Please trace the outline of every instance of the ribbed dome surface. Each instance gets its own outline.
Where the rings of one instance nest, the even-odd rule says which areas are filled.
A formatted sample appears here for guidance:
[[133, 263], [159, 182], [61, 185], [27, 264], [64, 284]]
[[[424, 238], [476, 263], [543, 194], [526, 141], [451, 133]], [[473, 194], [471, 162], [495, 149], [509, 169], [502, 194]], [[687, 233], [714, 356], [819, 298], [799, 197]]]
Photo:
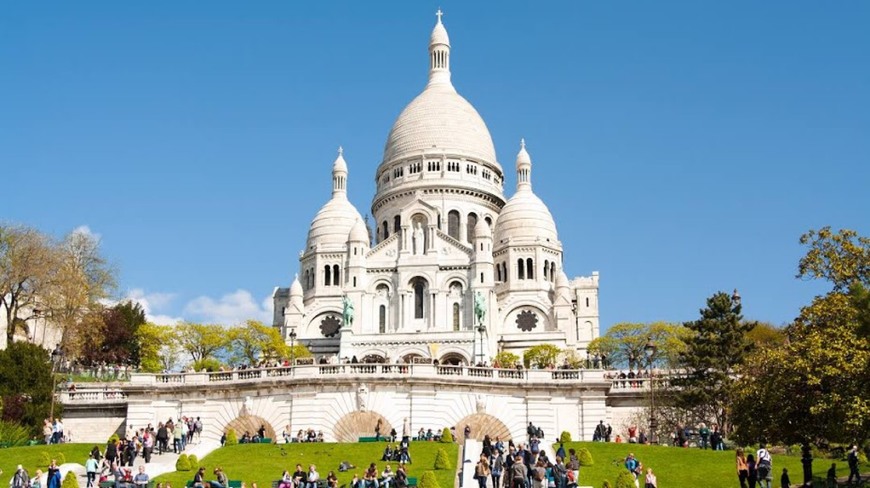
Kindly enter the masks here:
[[369, 234], [365, 224], [362, 220], [357, 220], [354, 224], [348, 236], [348, 241], [360, 242], [364, 242], [368, 243], [369, 239]]
[[496, 164], [496, 158], [494, 146], [486, 124], [471, 104], [456, 92], [450, 83], [430, 83], [423, 92], [419, 95], [404, 109], [395, 122], [389, 134], [384, 153], [384, 162], [413, 155], [419, 155], [424, 151], [437, 152], [446, 151]]
[[500, 213], [496, 223], [494, 240], [496, 248], [504, 239], [538, 240], [545, 242], [558, 243], [558, 239], [556, 227], [553, 217], [544, 203], [529, 189], [521, 189], [511, 197]]
[[307, 249], [317, 245], [344, 245], [347, 241], [350, 232], [357, 220], [362, 221], [362, 217], [354, 206], [343, 196], [333, 196], [318, 212], [313, 220], [308, 233]]

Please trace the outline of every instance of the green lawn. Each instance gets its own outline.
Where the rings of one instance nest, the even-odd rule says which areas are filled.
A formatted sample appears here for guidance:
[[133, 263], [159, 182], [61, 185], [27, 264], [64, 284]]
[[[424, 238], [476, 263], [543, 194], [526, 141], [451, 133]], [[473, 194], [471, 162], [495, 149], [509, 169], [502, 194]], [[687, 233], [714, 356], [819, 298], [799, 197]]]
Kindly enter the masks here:
[[[600, 487], [605, 479], [613, 484], [618, 474], [624, 470], [623, 460], [631, 451], [643, 464], [644, 468], [651, 467], [656, 474], [659, 487], [679, 487], [702, 486], [706, 488], [732, 488], [739, 485], [736, 475], [735, 451], [715, 451], [707, 450], [611, 443], [575, 442], [566, 444], [564, 449], [586, 447], [592, 455], [595, 464], [590, 467], [580, 467], [580, 485]], [[779, 481], [783, 467], [787, 468], [793, 485], [802, 481], [802, 470], [799, 456], [787, 456], [783, 454], [773, 454], [774, 486], [780, 486]], [[815, 475], [824, 477], [833, 460], [815, 459], [813, 466]], [[848, 475], [846, 462], [837, 462], [837, 476]], [[553, 449], [559, 449], [557, 443]]]
[[37, 468], [46, 471], [47, 465], [42, 462], [42, 453], [48, 453], [51, 458], [56, 458], [61, 452], [67, 461], [82, 464], [86, 461], [93, 444], [61, 444], [57, 445], [41, 445], [25, 447], [0, 448], [0, 467], [3, 473], [0, 482], [4, 482], [13, 475], [19, 463], [33, 476]]
[[[210, 475], [216, 466], [222, 467], [230, 479], [245, 481], [249, 487], [255, 481], [259, 488], [270, 488], [272, 481], [280, 479], [284, 470], [294, 471], [297, 463], [302, 464], [306, 472], [309, 464], [315, 464], [321, 477], [325, 479], [329, 471], [335, 471], [341, 485], [348, 483], [356, 472], [361, 478], [371, 461], [377, 463], [379, 474], [387, 463], [380, 461], [385, 443], [334, 443], [250, 444], [222, 447], [199, 461], [200, 466], [204, 466]], [[408, 465], [408, 476], [420, 479], [424, 471], [433, 470], [442, 488], [452, 488], [456, 474], [455, 466], [458, 453], [458, 445], [430, 442], [412, 442], [411, 447], [412, 464]], [[174, 488], [181, 488], [194, 477], [192, 471], [171, 473], [158, 477], [157, 481], [170, 482]], [[452, 469], [435, 471], [433, 467], [438, 448], [446, 448]], [[357, 468], [340, 474], [338, 468], [341, 461], [348, 461]], [[399, 463], [390, 463], [394, 471]]]

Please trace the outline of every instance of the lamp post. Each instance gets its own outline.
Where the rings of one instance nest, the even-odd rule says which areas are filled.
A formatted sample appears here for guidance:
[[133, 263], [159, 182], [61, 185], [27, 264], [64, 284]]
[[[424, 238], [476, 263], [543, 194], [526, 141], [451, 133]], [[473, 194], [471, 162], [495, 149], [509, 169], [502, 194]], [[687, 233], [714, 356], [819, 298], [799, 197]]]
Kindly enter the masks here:
[[56, 372], [58, 365], [63, 359], [63, 353], [59, 343], [51, 353], [51, 382], [52, 390], [51, 395], [50, 418], [54, 421], [54, 409], [56, 392], [57, 388], [56, 381]]
[[295, 366], [295, 340], [297, 336], [295, 329], [292, 329], [289, 334], [289, 335], [291, 342], [291, 366]]
[[477, 329], [479, 336], [480, 345], [479, 352], [479, 357], [478, 364], [482, 364], [484, 357], [484, 335], [486, 331], [486, 327], [482, 324], [480, 324]]
[[655, 407], [653, 371], [652, 366], [657, 347], [650, 336], [647, 343], [643, 348], [648, 360], [648, 377], [650, 392], [650, 409], [649, 414], [650, 442], [655, 445], [657, 442], [655, 431], [657, 427], [657, 422], [655, 416]]

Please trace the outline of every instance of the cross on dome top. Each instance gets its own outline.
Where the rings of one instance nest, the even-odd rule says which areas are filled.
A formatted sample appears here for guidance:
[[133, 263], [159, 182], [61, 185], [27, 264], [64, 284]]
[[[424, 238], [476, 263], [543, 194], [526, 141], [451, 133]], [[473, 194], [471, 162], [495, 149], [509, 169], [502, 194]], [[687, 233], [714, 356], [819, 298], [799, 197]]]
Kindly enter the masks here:
[[443, 13], [439, 7], [437, 11], [436, 12], [437, 20], [439, 24], [442, 23], [442, 19]]

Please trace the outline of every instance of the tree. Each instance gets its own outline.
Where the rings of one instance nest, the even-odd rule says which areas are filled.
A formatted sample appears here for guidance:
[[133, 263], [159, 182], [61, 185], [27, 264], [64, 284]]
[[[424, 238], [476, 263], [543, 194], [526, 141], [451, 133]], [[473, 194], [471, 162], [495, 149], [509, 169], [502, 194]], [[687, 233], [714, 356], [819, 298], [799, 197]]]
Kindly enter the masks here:
[[742, 321], [740, 299], [720, 291], [707, 299], [707, 307], [700, 310], [701, 317], [697, 320], [684, 323], [685, 327], [693, 332], [693, 338], [679, 358], [684, 373], [670, 382], [677, 387], [673, 393], [677, 406], [690, 411], [699, 419], [714, 419], [726, 432], [729, 427], [729, 412], [733, 392], [734, 374], [736, 367], [742, 364], [750, 348], [743, 338], [754, 327], [754, 323]]
[[[35, 433], [41, 432], [42, 421], [50, 416], [54, 381], [48, 352], [40, 346], [26, 342], [14, 342], [0, 352], [0, 394], [3, 404], [3, 420], [16, 422], [28, 427]], [[55, 414], [60, 413], [61, 407], [58, 403], [55, 407]]]
[[524, 364], [528, 368], [532, 367], [545, 368], [555, 364], [557, 358], [562, 351], [557, 346], [550, 344], [540, 344], [531, 347], [524, 352], [523, 357]]
[[649, 324], [639, 323], [619, 323], [612, 326], [605, 334], [593, 340], [589, 346], [589, 353], [603, 356], [607, 359], [608, 363], [620, 366], [626, 366], [631, 369], [643, 369], [646, 365], [645, 347], [650, 339], [656, 346], [656, 353], [653, 361], [659, 367], [673, 368], [677, 365], [680, 354], [686, 349], [686, 343], [693, 332], [679, 324], [664, 322], [654, 322]]
[[[812, 230], [802, 236], [800, 242], [810, 248], [800, 261], [798, 279], [826, 279], [832, 288], [825, 296], [816, 296], [810, 304], [802, 308], [796, 320], [786, 328], [787, 341], [779, 347], [762, 347], [753, 353], [745, 366], [738, 371], [739, 380], [734, 386], [735, 399], [734, 412], [739, 421], [736, 432], [740, 440], [766, 439], [773, 442], [801, 443], [807, 451], [811, 444], [822, 445], [832, 442], [862, 442], [870, 437], [870, 338], [867, 334], [868, 301], [867, 288], [870, 283], [870, 240], [850, 230], [841, 230], [835, 233], [826, 227], [817, 231]], [[805, 480], [812, 476], [811, 469], [804, 473]]]
[[7, 343], [12, 343], [16, 333], [27, 333], [26, 321], [34, 318], [43, 311], [39, 302], [40, 296], [50, 285], [56, 268], [57, 256], [51, 239], [37, 230], [23, 226], [0, 226], [0, 303], [3, 307], [6, 315], [6, 328]]
[[112, 306], [96, 311], [97, 317], [91, 322], [97, 322], [83, 332], [85, 346], [80, 356], [87, 363], [105, 362], [110, 363], [116, 363], [139, 364], [141, 354], [138, 336], [138, 330], [145, 322], [145, 311], [137, 302], [125, 301]]
[[249, 320], [244, 324], [230, 329], [228, 334], [229, 340], [229, 348], [234, 362], [245, 362], [250, 365], [254, 365], [262, 360], [288, 357], [290, 352], [280, 333], [276, 328], [267, 326], [258, 321]]
[[229, 342], [228, 334], [226, 329], [220, 325], [208, 324], [200, 324], [185, 322], [176, 327], [178, 340], [181, 348], [190, 355], [192, 361], [196, 362], [206, 358], [212, 357], [227, 346]]
[[763, 322], [755, 322], [753, 328], [745, 334], [744, 339], [751, 349], [762, 347], [776, 347], [781, 346], [786, 343], [787, 338], [784, 329], [779, 328], [769, 323]]
[[498, 367], [503, 368], [514, 368], [518, 364], [520, 360], [519, 356], [515, 354], [508, 351], [500, 351], [493, 359], [493, 365], [498, 364]]
[[175, 328], [171, 326], [165, 326], [148, 323], [144, 323], [136, 330], [136, 341], [139, 354], [139, 365], [142, 371], [152, 373], [174, 370], [180, 363], [181, 346]]

